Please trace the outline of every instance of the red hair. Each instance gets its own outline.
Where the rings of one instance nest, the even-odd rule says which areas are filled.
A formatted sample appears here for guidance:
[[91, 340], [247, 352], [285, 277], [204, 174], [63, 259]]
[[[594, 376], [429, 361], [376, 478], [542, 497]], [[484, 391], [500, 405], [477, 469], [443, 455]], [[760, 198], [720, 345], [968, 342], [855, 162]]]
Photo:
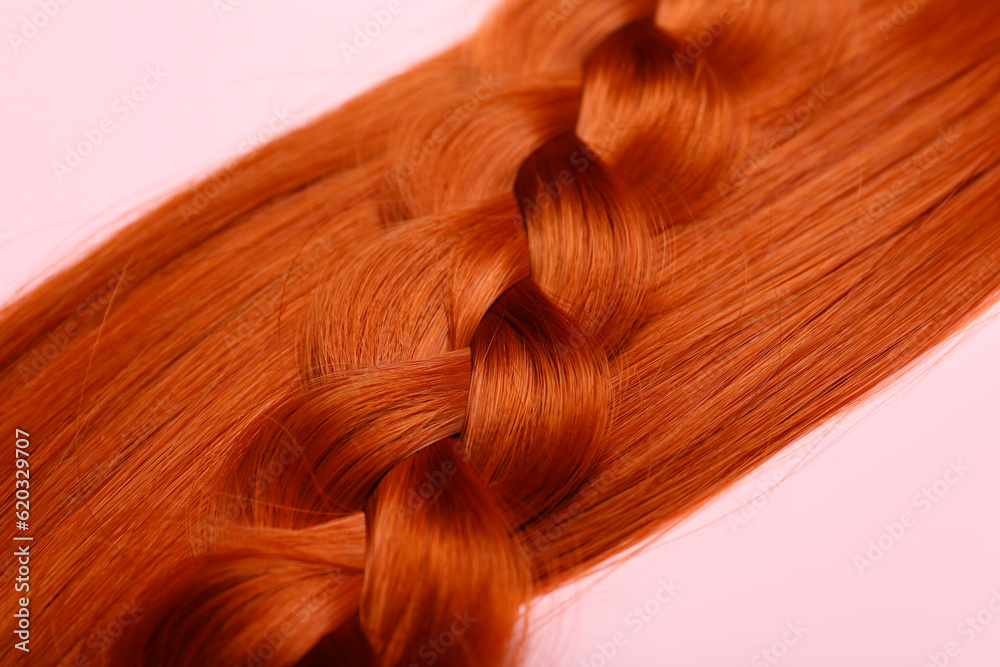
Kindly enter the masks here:
[[[35, 536], [34, 566], [46, 576], [30, 607], [60, 631], [62, 641], [33, 647], [39, 665], [75, 660], [92, 631], [137, 606], [122, 637], [92, 661], [108, 665], [233, 665], [267, 652], [267, 665], [349, 664], [391, 666], [426, 664], [427, 643], [447, 632], [455, 643], [434, 656], [436, 665], [503, 665], [519, 659], [525, 604], [685, 517], [797, 438], [871, 394], [982, 312], [1000, 289], [1000, 130], [996, 125], [1000, 84], [1000, 7], [933, 0], [886, 32], [893, 5], [883, 0], [807, 4], [785, 0], [585, 0], [564, 11], [539, 0], [509, 0], [469, 40], [225, 167], [147, 214], [1, 312], [0, 383], [5, 429], [31, 432]], [[74, 333], [51, 361], [33, 363], [38, 346], [71, 326]]]

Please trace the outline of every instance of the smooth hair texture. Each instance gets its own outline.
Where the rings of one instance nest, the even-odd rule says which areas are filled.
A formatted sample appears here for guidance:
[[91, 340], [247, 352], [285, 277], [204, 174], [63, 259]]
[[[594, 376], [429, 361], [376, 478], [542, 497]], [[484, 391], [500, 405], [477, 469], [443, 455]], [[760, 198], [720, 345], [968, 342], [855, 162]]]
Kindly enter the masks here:
[[[993, 303], [1000, 288], [1000, 5], [989, 1], [909, 0], [903, 18], [890, 0], [509, 0], [470, 39], [250, 154], [143, 214], [80, 262], [54, 275], [0, 312], [0, 390], [3, 430], [32, 433], [34, 565], [45, 584], [32, 592], [32, 611], [56, 636], [33, 647], [32, 665], [71, 664], [95, 628], [107, 626], [132, 601], [144, 610], [95, 664], [132, 667], [245, 664], [249, 650], [266, 650], [268, 667], [340, 664], [398, 667], [425, 663], [427, 642], [446, 635], [453, 639], [436, 665], [497, 667], [523, 659], [525, 611], [533, 600], [669, 528], [789, 444], [883, 386]], [[10, 641], [0, 646], [0, 663], [14, 659]]]

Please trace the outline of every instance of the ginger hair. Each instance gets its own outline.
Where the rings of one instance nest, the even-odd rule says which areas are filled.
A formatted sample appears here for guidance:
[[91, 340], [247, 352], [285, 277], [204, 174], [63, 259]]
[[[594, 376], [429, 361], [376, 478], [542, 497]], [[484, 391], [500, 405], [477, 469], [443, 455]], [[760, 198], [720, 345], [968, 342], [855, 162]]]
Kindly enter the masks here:
[[[57, 273], [0, 312], [0, 389], [5, 433], [20, 428], [33, 434], [34, 563], [45, 584], [31, 591], [33, 613], [58, 632], [33, 650], [33, 665], [72, 664], [78, 654], [106, 666], [236, 665], [267, 644], [269, 667], [345, 664], [396, 667], [425, 663], [426, 642], [453, 628], [456, 643], [434, 659], [441, 666], [500, 666], [523, 659], [525, 609], [533, 599], [662, 532], [806, 433], [854, 406], [954, 334], [995, 301], [1000, 283], [1000, 39], [1000, 8], [995, 3], [917, 0], [901, 20], [889, 0], [573, 0], [507, 0], [468, 40], [241, 158], [140, 216], [76, 264]], [[143, 610], [107, 652], [87, 653], [87, 637], [133, 602]], [[56, 336], [66, 341], [50, 359], [37, 353]]]

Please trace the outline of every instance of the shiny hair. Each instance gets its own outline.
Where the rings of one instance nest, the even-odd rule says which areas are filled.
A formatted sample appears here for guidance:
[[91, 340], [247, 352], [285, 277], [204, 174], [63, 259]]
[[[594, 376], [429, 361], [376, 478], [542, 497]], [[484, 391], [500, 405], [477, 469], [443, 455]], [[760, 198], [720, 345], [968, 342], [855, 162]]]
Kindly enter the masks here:
[[[995, 302], [1000, 284], [1000, 39], [1000, 6], [990, 2], [854, 0], [507, 0], [468, 40], [243, 157], [141, 216], [75, 265], [53, 276], [0, 312], [0, 392], [4, 432], [30, 432], [36, 567], [45, 574], [31, 605], [60, 636], [31, 650], [36, 664], [74, 664], [79, 654], [105, 665], [241, 665], [260, 655], [268, 667], [323, 664], [497, 666], [523, 658], [525, 610], [533, 599], [672, 526], [791, 443], [883, 386]], [[124, 616], [128, 627], [106, 652], [87, 649], [91, 632]]]

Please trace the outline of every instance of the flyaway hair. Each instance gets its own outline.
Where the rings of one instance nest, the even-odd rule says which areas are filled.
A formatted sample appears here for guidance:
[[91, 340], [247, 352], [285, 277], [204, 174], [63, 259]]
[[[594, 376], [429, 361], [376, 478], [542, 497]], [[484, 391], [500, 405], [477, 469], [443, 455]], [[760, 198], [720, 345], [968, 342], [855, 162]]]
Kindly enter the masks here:
[[[468, 40], [222, 168], [133, 221], [75, 265], [59, 272], [0, 311], [0, 392], [3, 432], [30, 431], [34, 531], [32, 613], [56, 634], [32, 647], [33, 665], [72, 665], [91, 635], [135, 604], [142, 608], [120, 638], [89, 664], [122, 667], [244, 665], [249, 651], [266, 648], [268, 667], [335, 665], [398, 667], [426, 664], [427, 642], [447, 631], [455, 643], [435, 656], [435, 665], [492, 667], [523, 662], [526, 608], [537, 597], [668, 529], [787, 446], [884, 386], [996, 302], [1000, 280], [1000, 4], [951, 0], [508, 0]], [[4, 642], [0, 662], [11, 665], [16, 650]]]

